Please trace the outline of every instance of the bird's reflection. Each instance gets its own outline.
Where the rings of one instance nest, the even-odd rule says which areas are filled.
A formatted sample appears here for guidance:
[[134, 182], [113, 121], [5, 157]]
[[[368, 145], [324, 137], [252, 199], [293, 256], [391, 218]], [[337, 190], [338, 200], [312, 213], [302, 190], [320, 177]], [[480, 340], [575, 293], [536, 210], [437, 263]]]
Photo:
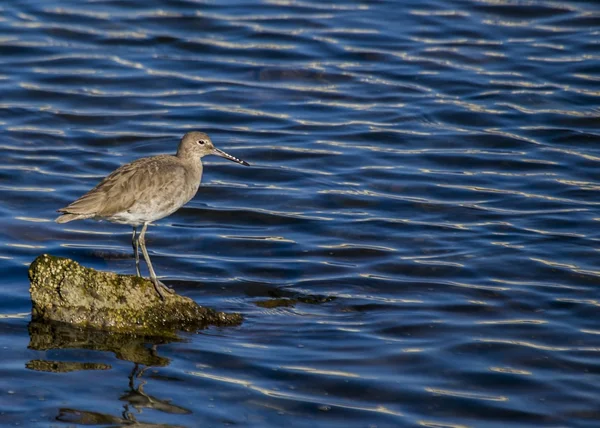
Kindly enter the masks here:
[[[183, 407], [171, 404], [169, 400], [162, 400], [156, 397], [149, 395], [144, 392], [143, 388], [147, 381], [142, 379], [143, 374], [149, 367], [140, 368], [139, 364], [134, 364], [134, 367], [129, 376], [129, 391], [121, 396], [120, 400], [128, 402], [125, 406], [126, 412], [130, 413], [130, 409], [134, 409], [139, 412], [144, 408], [152, 408], [166, 413], [177, 414], [190, 414], [191, 411]], [[137, 379], [139, 379], [139, 383], [137, 387], [135, 384]]]
[[[137, 421], [136, 417], [145, 409], [151, 409], [170, 414], [191, 414], [190, 410], [144, 392], [144, 387], [148, 381], [143, 378], [148, 369], [168, 366], [170, 359], [158, 355], [157, 346], [177, 340], [170, 338], [144, 337], [111, 333], [95, 330], [78, 329], [66, 324], [47, 322], [31, 322], [29, 326], [30, 342], [28, 348], [41, 351], [61, 349], [81, 349], [113, 352], [118, 359], [133, 362], [133, 367], [128, 376], [128, 389], [118, 399], [124, 403], [122, 415], [118, 416], [73, 408], [61, 408], [56, 418], [58, 421], [76, 424], [91, 425], [107, 425], [144, 427], [148, 426], [175, 427], [176, 425], [155, 424]], [[25, 364], [28, 369], [39, 371], [61, 373], [86, 370], [110, 370], [111, 365], [100, 362], [81, 362], [34, 359]]]

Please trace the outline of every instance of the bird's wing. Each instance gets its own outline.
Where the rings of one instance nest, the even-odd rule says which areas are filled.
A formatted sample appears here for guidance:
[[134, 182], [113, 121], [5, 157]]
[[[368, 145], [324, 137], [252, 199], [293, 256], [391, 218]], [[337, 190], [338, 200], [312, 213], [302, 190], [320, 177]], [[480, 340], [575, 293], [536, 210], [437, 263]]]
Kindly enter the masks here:
[[160, 189], [174, 180], [184, 180], [185, 170], [173, 156], [164, 155], [147, 158], [142, 158], [122, 166], [103, 179], [97, 186], [66, 207], [59, 209], [59, 212], [84, 215], [108, 216], [128, 210], [144, 195], [148, 195], [149, 189]]

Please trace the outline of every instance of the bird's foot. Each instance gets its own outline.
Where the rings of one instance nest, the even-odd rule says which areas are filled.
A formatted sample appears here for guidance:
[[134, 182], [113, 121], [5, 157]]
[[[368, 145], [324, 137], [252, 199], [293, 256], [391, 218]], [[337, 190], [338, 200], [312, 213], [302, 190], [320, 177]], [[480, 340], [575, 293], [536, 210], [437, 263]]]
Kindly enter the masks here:
[[151, 277], [150, 279], [157, 293], [162, 301], [164, 301], [166, 296], [162, 293], [166, 291], [167, 293], [172, 294], [176, 292], [172, 289], [168, 287], [156, 278], [155, 277]]
[[162, 289], [170, 294], [174, 294], [175, 292], [176, 291], [172, 288], [167, 286], [163, 283], [161, 281], [157, 280], [158, 284]]

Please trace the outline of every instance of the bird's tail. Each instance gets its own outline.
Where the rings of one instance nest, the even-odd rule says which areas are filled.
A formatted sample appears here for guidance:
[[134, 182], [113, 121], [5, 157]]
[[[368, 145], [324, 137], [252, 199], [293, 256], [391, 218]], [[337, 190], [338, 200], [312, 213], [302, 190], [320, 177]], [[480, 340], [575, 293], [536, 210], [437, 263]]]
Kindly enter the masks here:
[[72, 221], [81, 219], [85, 219], [93, 217], [93, 215], [82, 214], [78, 214], [65, 213], [54, 219], [58, 223], [66, 223]]

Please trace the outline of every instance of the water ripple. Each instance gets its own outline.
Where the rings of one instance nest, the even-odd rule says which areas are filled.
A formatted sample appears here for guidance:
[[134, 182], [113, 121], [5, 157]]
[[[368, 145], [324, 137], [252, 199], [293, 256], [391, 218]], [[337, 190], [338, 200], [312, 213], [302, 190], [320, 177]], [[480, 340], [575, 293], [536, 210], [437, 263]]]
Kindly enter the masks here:
[[[0, 378], [7, 410], [0, 415], [0, 424], [43, 425], [56, 419], [73, 424], [158, 424], [166, 426], [348, 426], [348, 421], [364, 426], [597, 426], [599, 330], [596, 321], [600, 304], [598, 178], [598, 10], [593, 2], [470, 0], [453, 4], [437, 0], [401, 4], [272, 0], [256, 3], [203, 1], [147, 2], [53, 0], [46, 2], [6, 2], [0, 6], [0, 127], [2, 132], [0, 171], [0, 263], [2, 270], [0, 328], [4, 364]], [[253, 168], [241, 168], [224, 160], [206, 158], [202, 189], [188, 205], [148, 230], [148, 246], [161, 279], [202, 304], [244, 314], [244, 324], [238, 329], [207, 329], [175, 343], [142, 344], [139, 352], [157, 363], [135, 374], [126, 348], [112, 351], [77, 340], [70, 349], [37, 349], [26, 324], [30, 313], [27, 266], [41, 252], [72, 258], [98, 269], [133, 274], [129, 227], [89, 221], [57, 226], [54, 212], [89, 189], [116, 166], [139, 157], [175, 151], [179, 136], [191, 128], [205, 130], [220, 147], [250, 162]]]

